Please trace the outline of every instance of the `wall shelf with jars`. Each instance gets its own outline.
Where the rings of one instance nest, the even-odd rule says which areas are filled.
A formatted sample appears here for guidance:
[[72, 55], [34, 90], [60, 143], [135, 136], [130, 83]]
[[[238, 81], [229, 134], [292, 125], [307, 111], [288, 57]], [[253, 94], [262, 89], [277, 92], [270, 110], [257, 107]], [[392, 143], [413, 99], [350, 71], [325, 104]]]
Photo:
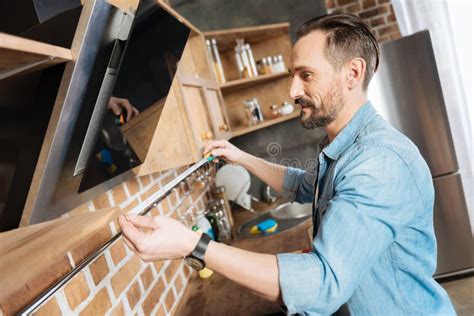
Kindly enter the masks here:
[[280, 23], [267, 25], [203, 32], [211, 69], [221, 91], [232, 137], [238, 136], [295, 118], [299, 115], [289, 96], [289, 91], [291, 80], [287, 70], [292, 46], [289, 34], [289, 23]]

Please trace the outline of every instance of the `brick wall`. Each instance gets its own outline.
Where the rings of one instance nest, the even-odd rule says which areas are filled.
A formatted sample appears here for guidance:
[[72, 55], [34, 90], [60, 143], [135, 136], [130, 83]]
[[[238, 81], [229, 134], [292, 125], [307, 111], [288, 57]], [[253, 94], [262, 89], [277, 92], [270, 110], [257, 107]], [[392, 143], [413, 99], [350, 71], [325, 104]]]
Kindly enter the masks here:
[[[86, 267], [37, 310], [35, 315], [166, 315], [173, 314], [193, 271], [185, 266], [182, 260], [160, 261], [152, 263], [144, 263], [124, 245], [120, 237], [102, 254]], [[147, 176], [133, 178], [70, 212], [66, 216], [116, 206], [127, 212], [138, 206], [143, 205], [145, 200], [154, 194], [157, 190], [177, 176], [185, 168], [181, 168]], [[176, 218], [188, 210], [194, 211], [204, 208], [209, 196], [209, 184], [203, 187], [195, 186], [191, 192], [184, 193], [181, 188], [176, 190], [151, 211], [151, 215], [164, 215]], [[71, 269], [107, 241], [118, 231], [117, 222], [112, 222], [104, 229], [75, 249], [68, 253]], [[56, 271], [57, 278], [67, 272]], [[212, 168], [212, 178], [216, 172]]]
[[379, 42], [400, 38], [401, 36], [392, 5], [390, 0], [326, 0], [326, 4], [328, 13], [338, 12], [343, 13], [350, 13], [358, 15], [360, 17], [372, 27], [375, 32], [376, 37]]

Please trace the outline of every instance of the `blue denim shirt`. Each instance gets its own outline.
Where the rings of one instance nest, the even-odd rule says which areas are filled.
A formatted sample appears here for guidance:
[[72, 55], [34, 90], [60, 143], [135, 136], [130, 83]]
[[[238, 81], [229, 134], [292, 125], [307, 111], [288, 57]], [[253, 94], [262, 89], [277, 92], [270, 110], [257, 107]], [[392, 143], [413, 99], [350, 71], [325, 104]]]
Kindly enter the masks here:
[[347, 303], [351, 315], [456, 315], [446, 291], [432, 277], [435, 270], [437, 252], [433, 223], [434, 190], [431, 175], [427, 165], [414, 144], [405, 136], [392, 127], [379, 116], [368, 101], [358, 111], [349, 123], [319, 155], [319, 173], [312, 170], [303, 170], [289, 167], [286, 172], [283, 186], [286, 197], [299, 203], [313, 203], [316, 175], [318, 180], [319, 196], [315, 211], [321, 215], [313, 228], [318, 232], [313, 240], [313, 250], [306, 254], [277, 254], [282, 298], [290, 314], [327, 315], [336, 311], [342, 304]]

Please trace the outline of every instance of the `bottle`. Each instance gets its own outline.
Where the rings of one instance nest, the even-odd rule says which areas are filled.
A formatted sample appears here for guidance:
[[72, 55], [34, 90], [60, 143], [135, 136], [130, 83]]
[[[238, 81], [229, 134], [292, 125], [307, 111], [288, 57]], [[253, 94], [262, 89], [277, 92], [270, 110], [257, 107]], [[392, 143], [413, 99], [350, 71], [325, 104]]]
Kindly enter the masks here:
[[221, 61], [217, 46], [217, 42], [213, 37], [210, 42], [211, 42], [211, 46], [213, 59], [213, 63], [218, 82], [221, 83], [225, 83], [226, 81]]
[[249, 78], [253, 77], [253, 72], [251, 68], [250, 62], [246, 47], [244, 43], [244, 39], [238, 39], [236, 40], [238, 49], [240, 52], [240, 57], [242, 61], [243, 68], [241, 78]]
[[250, 99], [245, 101], [244, 101], [246, 116], [247, 116], [248, 124], [249, 126], [253, 126], [258, 123], [259, 120], [257, 114], [256, 110], [255, 105], [252, 99]]
[[259, 122], [263, 122], [264, 120], [263, 113], [262, 113], [260, 105], [257, 99], [258, 98], [253, 98], [252, 100], [254, 104], [256, 112], [256, 116], [257, 116]]
[[279, 55], [274, 57], [275, 62], [274, 63], [275, 72], [286, 72], [287, 70], [285, 66], [285, 64], [283, 60], [283, 56], [281, 55]]
[[262, 75], [265, 74], [264, 66], [263, 61], [264, 60], [260, 60], [256, 62], [257, 71], [258, 75]]
[[215, 234], [209, 221], [205, 216], [204, 211], [200, 210], [195, 213], [195, 220], [196, 225], [202, 232], [207, 234], [208, 235], [214, 240], [216, 240]]
[[274, 73], [279, 73], [281, 71], [279, 67], [278, 61], [278, 57], [277, 56], [273, 56], [272, 58], [273, 72]]
[[287, 71], [287, 67], [286, 66], [282, 55], [280, 55], [282, 54], [278, 55], [279, 66], [282, 72], [286, 72]]
[[252, 70], [252, 76], [258, 76], [258, 74], [254, 58], [252, 50], [250, 44], [245, 44], [245, 49], [247, 53], [249, 61], [251, 72]]
[[273, 67], [273, 63], [272, 58], [271, 56], [267, 56], [267, 60], [268, 64], [269, 73], [274, 73], [275, 71]]
[[238, 40], [236, 40], [237, 44], [234, 49], [235, 57], [237, 66], [239, 73], [239, 77], [242, 78], [243, 78], [244, 68], [244, 66], [241, 54], [242, 54], [242, 44], [241, 46]]
[[217, 199], [224, 201], [224, 208], [225, 214], [231, 226], [235, 225], [234, 224], [233, 214], [231, 208], [229, 201], [226, 195], [225, 188], [224, 186], [217, 186], [211, 190], [211, 192], [212, 198]]
[[285, 101], [282, 105], [278, 111], [281, 115], [287, 115], [293, 113], [294, 109], [294, 105], [289, 102]]
[[270, 106], [270, 109], [272, 118], [276, 118], [280, 116], [281, 116], [279, 111], [278, 110], [279, 106], [276, 104], [274, 104]]

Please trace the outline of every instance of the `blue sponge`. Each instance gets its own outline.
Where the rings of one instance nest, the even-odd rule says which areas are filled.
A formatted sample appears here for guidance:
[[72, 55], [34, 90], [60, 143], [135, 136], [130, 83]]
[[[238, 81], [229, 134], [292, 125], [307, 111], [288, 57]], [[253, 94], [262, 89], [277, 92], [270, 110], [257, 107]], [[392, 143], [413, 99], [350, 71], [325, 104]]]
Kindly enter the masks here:
[[258, 229], [262, 232], [264, 232], [278, 225], [276, 221], [277, 220], [272, 219], [268, 219], [264, 221], [263, 221], [256, 225]]

